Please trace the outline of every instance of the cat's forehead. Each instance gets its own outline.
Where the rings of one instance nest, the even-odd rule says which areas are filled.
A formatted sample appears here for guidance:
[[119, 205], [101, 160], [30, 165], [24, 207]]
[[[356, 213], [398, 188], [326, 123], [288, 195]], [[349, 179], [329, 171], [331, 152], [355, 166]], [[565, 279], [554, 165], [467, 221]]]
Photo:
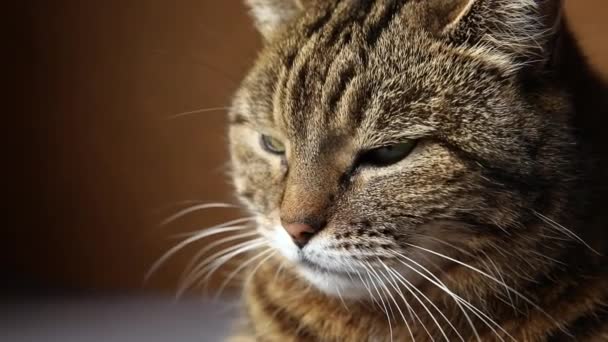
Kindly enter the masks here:
[[447, 42], [437, 39], [424, 30], [418, 29], [404, 18], [391, 18], [379, 35], [355, 14], [335, 24], [324, 22], [322, 28], [317, 27], [324, 16], [319, 13], [316, 17], [306, 16], [296, 23], [281, 37], [267, 46], [243, 86], [238, 102], [246, 104], [247, 111], [242, 114], [257, 122], [281, 131], [288, 139], [296, 138], [319, 145], [325, 140], [336, 141], [335, 137], [348, 137], [364, 144], [389, 142], [401, 135], [415, 134], [433, 129], [431, 115], [451, 110], [461, 102], [474, 107], [479, 90], [495, 87], [501, 72], [494, 72], [492, 64], [480, 58], [473, 49], [456, 48]]
[[385, 45], [386, 50], [367, 51], [363, 56], [354, 45], [337, 51], [328, 52], [320, 48], [312, 50], [307, 58], [301, 57], [291, 65], [286, 65], [279, 55], [273, 55], [262, 62], [245, 83], [243, 92], [248, 103], [248, 112], [243, 114], [290, 133], [296, 133], [300, 136], [322, 129], [326, 132], [332, 131], [335, 135], [352, 134], [363, 125], [378, 125], [386, 127], [396, 120], [417, 120], [429, 115], [428, 105], [436, 102], [438, 96], [457, 87], [463, 99], [469, 84], [479, 84], [484, 82], [483, 77], [474, 83], [474, 75], [480, 72], [474, 68], [467, 69], [466, 62], [430, 43], [426, 49], [421, 49], [421, 45], [411, 45], [411, 51], [403, 44], [399, 53], [392, 54], [390, 45]]

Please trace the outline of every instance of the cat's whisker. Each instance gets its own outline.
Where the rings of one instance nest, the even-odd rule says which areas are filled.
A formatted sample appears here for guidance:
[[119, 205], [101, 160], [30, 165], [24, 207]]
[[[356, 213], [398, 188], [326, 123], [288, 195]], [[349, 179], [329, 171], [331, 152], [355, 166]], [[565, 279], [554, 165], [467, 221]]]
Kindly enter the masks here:
[[[365, 265], [365, 264], [361, 263], [359, 264], [365, 269], [367, 274], [370, 279], [370, 282], [372, 286], [375, 290], [378, 295], [381, 302], [383, 309], [384, 307], [384, 312], [387, 318], [389, 329], [390, 338], [391, 342], [393, 341], [393, 330], [391, 320], [391, 318], [388, 312], [389, 311], [387, 306], [384, 300], [382, 295], [378, 289], [378, 288], [372, 278], [372, 275], [369, 268]], [[381, 284], [381, 280], [377, 279], [379, 283], [379, 285]], [[393, 316], [394, 318], [394, 314], [393, 312]]]
[[[473, 330], [476, 337], [480, 336], [479, 335], [475, 326], [466, 312], [463, 308], [462, 305], [469, 310], [498, 337], [498, 339], [504, 342], [504, 340], [493, 327], [492, 324], [499, 325], [483, 312], [472, 304], [461, 297], [456, 295], [450, 290], [442, 283], [436, 283], [429, 280], [433, 284], [438, 287], [443, 291], [450, 295], [464, 315]], [[413, 270], [420, 274], [417, 270]], [[404, 265], [409, 266], [404, 263]]]
[[210, 236], [222, 233], [247, 229], [247, 226], [230, 226], [233, 224], [240, 223], [244, 219], [238, 219], [214, 226], [208, 228], [182, 241], [170, 249], [164, 254], [154, 263], [146, 274], [144, 280], [148, 281], [153, 274], [157, 272], [160, 267], [170, 258], [182, 249], [195, 242]]
[[[495, 274], [499, 277], [502, 283], [502, 284], [506, 284], [506, 281], [502, 273], [499, 268], [496, 264], [488, 255], [484, 250], [480, 250], [480, 251], [485, 257], [495, 270]], [[507, 287], [503, 285], [502, 287], [509, 301], [507, 304], [515, 311], [513, 312], [518, 312], [518, 311], [512, 296], [511, 293]], [[501, 300], [502, 300], [498, 294], [495, 296]]]
[[201, 200], [191, 199], [193, 200], [183, 200], [165, 204], [151, 210], [153, 212], [159, 214], [164, 213], [170, 210], [172, 211], [173, 210], [180, 207], [185, 207], [195, 205], [208, 203]]
[[[506, 285], [505, 279], [502, 275], [502, 273], [495, 263], [488, 255], [483, 249], [479, 249], [479, 250], [493, 267], [497, 275], [502, 281], [498, 284], [504, 289], [507, 296], [509, 300], [509, 303], [505, 303], [512, 307], [516, 312], [517, 310], [515, 304], [511, 295], [511, 292]], [[475, 257], [472, 253], [465, 250], [453, 244], [437, 238], [435, 237], [428, 237], [432, 240], [438, 243], [445, 245], [454, 249], [463, 254], [473, 258]], [[487, 268], [489, 268], [482, 259], [481, 260]], [[502, 300], [499, 296], [496, 297]]]
[[[381, 304], [376, 297], [373, 292], [371, 288], [371, 286], [364, 278], [359, 270], [354, 268], [353, 267], [349, 265], [353, 271], [354, 272], [355, 272], [366, 289], [372, 301], [373, 305], [375, 305], [381, 308]], [[366, 274], [368, 277], [370, 276]], [[364, 271], [367, 272], [367, 270]]]
[[[275, 255], [276, 255], [276, 251], [273, 251], [273, 253], [271, 253], [269, 257], [265, 258], [262, 260], [254, 267], [249, 276], [251, 277], [256, 274], [259, 269], [267, 260]], [[311, 284], [309, 284], [306, 291], [305, 292], [311, 291], [310, 290]], [[269, 249], [271, 249], [270, 246]]]
[[573, 240], [570, 238], [566, 237], [565, 238], [563, 233], [561, 233], [558, 235], [551, 235], [544, 233], [539, 233], [540, 236], [546, 239], [562, 242], [570, 242]]
[[[253, 227], [247, 224], [253, 220], [249, 218], [239, 218], [241, 219], [232, 220], [224, 223], [193, 231], [183, 233], [175, 234], [171, 237], [178, 238], [186, 238], [195, 237], [199, 236], [208, 237], [207, 232], [212, 230], [218, 232], [213, 234], [217, 234], [222, 233], [218, 229], [227, 228], [240, 228], [240, 230], [251, 229]], [[234, 229], [233, 231], [238, 229]]]
[[350, 310], [346, 304], [345, 300], [344, 299], [340, 290], [340, 286], [341, 287], [339, 284], [335, 284], [334, 287], [342, 304], [347, 311], [350, 312]]
[[560, 224], [554, 220], [550, 218], [535, 210], [533, 210], [534, 214], [552, 227], [561, 232], [565, 235], [579, 242], [585, 246], [590, 250], [596, 254], [601, 256], [602, 254], [600, 253], [592, 247], [585, 241], [579, 236], [571, 230]]
[[[393, 302], [394, 305], [402, 319], [405, 324], [406, 328], [412, 337], [412, 341], [416, 341], [416, 339], [413, 335], [410, 326], [407, 321], [396, 298], [392, 294], [390, 289], [385, 285], [384, 281], [381, 280], [382, 285]], [[393, 289], [400, 294], [401, 298], [404, 299], [403, 293], [401, 291], [383, 272], [379, 272], [382, 279], [383, 277]], [[424, 330], [428, 332], [424, 323], [420, 322]], [[433, 338], [429, 333], [429, 336], [434, 342]]]
[[353, 267], [348, 263], [347, 266], [350, 268], [353, 273], [356, 273], [361, 282], [366, 289], [371, 298], [373, 303], [378, 305], [380, 304], [375, 301], [375, 296], [373, 295], [369, 286], [364, 280], [361, 274], [358, 270]]
[[[249, 238], [258, 235], [257, 231], [253, 231], [240, 234], [234, 235], [229, 236], [215, 241], [209, 244], [199, 251], [194, 256], [186, 267], [181, 277], [182, 280], [192, 271], [195, 266], [204, 255], [209, 251], [216, 247], [226, 243], [246, 238]], [[241, 228], [237, 230], [242, 230]], [[247, 226], [244, 227], [248, 228]]]
[[191, 206], [187, 208], [181, 210], [165, 219], [159, 223], [159, 226], [163, 227], [191, 213], [202, 210], [214, 208], [239, 208], [238, 206], [233, 204], [227, 203], [221, 203], [204, 203]]
[[510, 291], [539, 310], [543, 310], [538, 305], [518, 291], [486, 272], [478, 268], [454, 258], [445, 255], [435, 251], [419, 246], [410, 243], [406, 243], [406, 245], [416, 248], [440, 257], [465, 267], [476, 272], [481, 275], [502, 285]]
[[191, 271], [189, 276], [185, 278], [180, 286], [178, 291], [178, 295], [180, 295], [188, 289], [201, 277], [205, 274], [204, 272], [208, 266], [213, 264], [218, 260], [224, 260], [223, 257], [236, 250], [242, 249], [258, 243], [263, 244], [265, 239], [261, 238], [255, 238], [257, 239], [248, 240], [229, 247], [223, 249], [206, 258], [204, 261], [199, 264]]
[[172, 120], [196, 114], [206, 113], [210, 112], [227, 111], [231, 109], [233, 107], [224, 106], [226, 107], [216, 107], [204, 108], [196, 110], [187, 111], [179, 113], [166, 117], [165, 120]]
[[[430, 271], [420, 264], [414, 260], [407, 257], [398, 252], [392, 251], [392, 252], [399, 262], [439, 288], [447, 294], [453, 299], [467, 321], [471, 328], [478, 342], [482, 342], [480, 336], [473, 322], [470, 317], [461, 305], [465, 303], [469, 304], [467, 301], [461, 298], [450, 290], [441, 280]], [[403, 260], [400, 259], [402, 258], [409, 261], [413, 263], [419, 267], [425, 272], [429, 274], [434, 280], [430, 278], [426, 275], [412, 266], [407, 263]], [[479, 317], [475, 312], [472, 313]]]
[[287, 262], [285, 259], [281, 258], [280, 260], [279, 258], [279, 266], [278, 266], [276, 271], [275, 272], [273, 280], [274, 282], [278, 281], [279, 277], [285, 266]]
[[[500, 282], [500, 280], [489, 274], [475, 267], [456, 259], [432, 250], [409, 243], [404, 243], [407, 245], [427, 252], [440, 257], [458, 264], [476, 272], [481, 275], [500, 284], [503, 284], [507, 289], [533, 307], [555, 323], [559, 323], [555, 319], [537, 304], [526, 296], [520, 292], [506, 284]], [[564, 328], [560, 326], [560, 330], [567, 334], [570, 334]]]
[[210, 263], [204, 268], [202, 269], [200, 273], [203, 278], [198, 284], [207, 283], [213, 274], [223, 265], [228, 261], [233, 258], [248, 251], [253, 250], [269, 244], [265, 241], [261, 241], [259, 242], [251, 242], [249, 244], [224, 255], [216, 260]]
[[256, 254], [240, 265], [227, 276], [218, 288], [214, 297], [218, 300], [226, 287], [229, 283], [235, 276], [239, 272], [260, 258], [263, 257], [263, 258], [256, 267], [254, 271], [262, 264], [270, 258], [276, 254], [276, 250], [270, 248], [261, 251]]
[[463, 304], [478, 318], [487, 326], [491, 329], [494, 334], [502, 341], [505, 340], [499, 335], [497, 330], [493, 326], [497, 327], [500, 330], [508, 337], [515, 341], [515, 338], [511, 335], [501, 326], [484, 312], [463, 298], [457, 295], [452, 291], [438, 278], [429, 271], [423, 266], [416, 262], [416, 261], [401, 254], [397, 253], [401, 257], [413, 263], [417, 266], [429, 273], [437, 282], [432, 281], [410, 265], [400, 260], [403, 264], [416, 272], [447, 293], [451, 294], [455, 300]]
[[[193, 284], [197, 281], [200, 276], [200, 269], [209, 263], [223, 255], [241, 247], [246, 246], [257, 239], [240, 242], [223, 249], [208, 257], [199, 264], [197, 266], [193, 259], [189, 264], [190, 271], [183, 271], [177, 292], [176, 297], [180, 297], [188, 290], [193, 287]], [[260, 238], [256, 240], [260, 241], [263, 239]]]
[[397, 272], [390, 268], [383, 262], [379, 260], [389, 273], [393, 273], [397, 279], [420, 303], [429, 314], [436, 325], [446, 340], [449, 341], [449, 339], [439, 323], [434, 316], [427, 307], [412, 290], [412, 289], [419, 293], [423, 297], [442, 317], [448, 324], [456, 333], [463, 342], [465, 340], [451, 322], [435, 304], [421, 291], [414, 285], [403, 276]]
[[[445, 316], [441, 310], [427, 297], [415, 286], [405, 279], [407, 278], [400, 274], [392, 268], [388, 267], [388, 272], [392, 275], [390, 276], [409, 291], [425, 308], [437, 326], [441, 331], [442, 335], [448, 340], [443, 330], [440, 325], [438, 325], [437, 321], [433, 315], [429, 311], [416, 295], [412, 292], [412, 288], [418, 292], [425, 297], [428, 302], [433, 306], [446, 321], [450, 327], [454, 330], [457, 335], [462, 339], [462, 338], [459, 332]], [[414, 311], [414, 313], [419, 320], [418, 316]], [[423, 328], [427, 329], [423, 325]], [[429, 333], [427, 330], [427, 334]]]
[[[410, 315], [410, 319], [411, 317], [414, 322], [414, 315], [425, 329], [424, 325], [409, 303], [406, 299], [403, 293], [399, 287], [395, 285], [395, 281], [393, 276], [388, 272], [389, 276], [394, 280], [390, 281], [387, 277], [387, 280], [391, 286], [398, 294], [406, 306]], [[400, 314], [413, 341], [415, 341], [415, 336], [414, 338], [413, 332], [399, 305], [395, 301], [395, 306], [396, 306]], [[384, 263], [379, 260], [388, 271], [389, 269]]]
[[[494, 250], [504, 258], [511, 260], [514, 258], [521, 260], [523, 256], [515, 254], [515, 255], [504, 248], [497, 244], [492, 242], [488, 242], [487, 245]], [[526, 281], [531, 282], [537, 282], [537, 280], [533, 279], [532, 276], [526, 273], [520, 267], [519, 270], [513, 269], [509, 263], [503, 263], [503, 267], [508, 269], [511, 274], [516, 276]], [[526, 262], [529, 266], [529, 261], [526, 260]]]
[[[365, 265], [361, 264], [365, 267], [370, 271], [370, 275], [371, 275], [378, 281], [378, 285], [380, 285], [382, 290], [388, 297], [386, 299], [388, 300], [390, 298], [397, 307], [397, 304], [395, 300], [395, 299], [384, 283], [381, 276], [379, 275], [372, 265], [368, 262], [366, 262]], [[395, 316], [396, 317], [391, 305], [387, 305], [391, 313], [392, 318], [395, 319]]]
[[[230, 232], [249, 230], [249, 232], [242, 234], [249, 234], [254, 235], [258, 234], [257, 230], [251, 231], [252, 227], [248, 225], [238, 225], [234, 226], [234, 224], [247, 223], [249, 219], [237, 219], [239, 220], [234, 220], [199, 231], [192, 235], [191, 233], [187, 234], [193, 238], [198, 237], [199, 240], [213, 235]], [[215, 241], [198, 251], [187, 266], [186, 271], [190, 269], [197, 260], [208, 251], [224, 242], [233, 241], [234, 235], [232, 235], [225, 238], [226, 240], [222, 239]]]
[[[377, 290], [373, 288], [373, 280], [372, 280], [370, 275], [366, 269], [365, 274], [365, 283], [369, 290], [369, 292], [372, 297], [372, 301], [376, 306], [382, 310], [383, 309], [383, 305], [380, 299], [376, 297], [376, 294], [378, 294]], [[381, 312], [385, 313], [385, 310]]]
[[[346, 272], [346, 273], [349, 278], [351, 282], [351, 283], [355, 283], [355, 279], [354, 279], [352, 274], [350, 273], [352, 272]], [[350, 266], [350, 263], [347, 263], [348, 266]], [[351, 267], [350, 267], [351, 269], [353, 268]]]
[[529, 252], [538, 256], [542, 258], [546, 259], [552, 263], [558, 264], [563, 266], [567, 266], [568, 265], [564, 262], [549, 256], [545, 254], [543, 254], [534, 250], [530, 250]]
[[[407, 286], [404, 282], [400, 282], [408, 291], [419, 303], [428, 314], [446, 340], [449, 341], [449, 339], [433, 314], [424, 303], [412, 289], [412, 288], [417, 289], [414, 285], [409, 282], [407, 282], [409, 286]], [[423, 327], [423, 328], [429, 336], [434, 342], [434, 338], [426, 327], [425, 324], [421, 323]], [[401, 278], [405, 279], [404, 277]]]

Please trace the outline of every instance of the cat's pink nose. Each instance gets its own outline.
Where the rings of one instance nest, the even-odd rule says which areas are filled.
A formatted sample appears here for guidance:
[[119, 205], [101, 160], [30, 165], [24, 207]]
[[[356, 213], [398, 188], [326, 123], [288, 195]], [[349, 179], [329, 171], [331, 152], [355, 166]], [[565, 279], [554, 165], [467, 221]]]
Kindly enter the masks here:
[[295, 243], [301, 248], [305, 246], [318, 230], [312, 226], [308, 224], [302, 223], [290, 223], [288, 224], [283, 224], [284, 228], [292, 238]]

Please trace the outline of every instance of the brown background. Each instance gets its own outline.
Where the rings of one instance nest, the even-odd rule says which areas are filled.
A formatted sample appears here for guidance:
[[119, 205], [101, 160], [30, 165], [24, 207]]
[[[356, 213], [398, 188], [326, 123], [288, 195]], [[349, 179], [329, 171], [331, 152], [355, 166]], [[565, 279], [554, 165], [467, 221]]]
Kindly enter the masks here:
[[[14, 95], [20, 111], [7, 113], [6, 133], [9, 158], [15, 158], [7, 176], [6, 209], [5, 268], [9, 285], [15, 288], [58, 288], [104, 290], [175, 289], [178, 275], [196, 247], [177, 256], [147, 284], [142, 285], [143, 274], [161, 254], [176, 242], [172, 235], [201, 228], [240, 216], [223, 208], [204, 211], [162, 229], [156, 223], [185, 204], [175, 204], [186, 199], [207, 202], [232, 201], [224, 166], [226, 159], [225, 110], [194, 114], [170, 121], [166, 118], [182, 112], [229, 105], [231, 95], [254, 58], [260, 42], [249, 21], [240, 0], [116, 1], [61, 1], [25, 5], [16, 11], [25, 14], [27, 21], [14, 20], [23, 38], [14, 40]], [[608, 47], [606, 43], [608, 2], [604, 0], [568, 0], [568, 16], [594, 64], [608, 75]]]

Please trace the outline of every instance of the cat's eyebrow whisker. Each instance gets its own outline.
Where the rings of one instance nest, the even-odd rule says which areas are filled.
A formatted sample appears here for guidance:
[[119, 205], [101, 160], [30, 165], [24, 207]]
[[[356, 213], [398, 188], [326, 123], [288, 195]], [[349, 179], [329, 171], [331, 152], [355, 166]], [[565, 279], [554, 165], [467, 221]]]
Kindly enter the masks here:
[[197, 204], [181, 210], [165, 219], [159, 223], [159, 226], [162, 227], [167, 225], [184, 216], [196, 211], [213, 208], [239, 208], [238, 206], [233, 204], [227, 203], [203, 203], [201, 204]]
[[195, 114], [205, 113], [210, 112], [227, 111], [232, 109], [232, 107], [226, 106], [224, 107], [214, 107], [204, 108], [196, 110], [187, 111], [179, 113], [166, 117], [165, 120], [172, 120]]
[[[475, 267], [456, 259], [432, 250], [409, 243], [404, 243], [407, 245], [427, 252], [440, 257], [458, 264], [476, 272], [483, 276], [498, 283], [501, 283], [499, 279]], [[526, 296], [520, 292], [504, 283], [502, 284], [507, 288], [514, 294], [526, 302], [531, 305], [537, 310], [542, 313], [548, 318], [557, 323], [555, 319], [537, 304]], [[569, 335], [571, 334], [567, 331], [560, 325], [560, 330]]]
[[460, 339], [464, 342], [464, 338], [460, 334], [451, 322], [435, 304], [421, 291], [414, 285], [403, 276], [397, 272], [390, 268], [383, 262], [380, 259], [379, 262], [385, 267], [388, 272], [393, 274], [402, 285], [415, 297], [429, 314], [433, 320], [436, 325], [439, 329], [446, 340], [449, 341], [449, 339], [439, 323], [434, 316], [427, 307], [412, 290], [413, 289], [421, 295], [442, 317], [448, 324], [456, 333]]
[[557, 231], [561, 232], [565, 235], [579, 242], [585, 246], [590, 250], [599, 256], [603, 255], [593, 248], [585, 241], [579, 236], [571, 230], [560, 224], [554, 220], [550, 218], [535, 210], [533, 210], [534, 214], [552, 227], [556, 229]]

